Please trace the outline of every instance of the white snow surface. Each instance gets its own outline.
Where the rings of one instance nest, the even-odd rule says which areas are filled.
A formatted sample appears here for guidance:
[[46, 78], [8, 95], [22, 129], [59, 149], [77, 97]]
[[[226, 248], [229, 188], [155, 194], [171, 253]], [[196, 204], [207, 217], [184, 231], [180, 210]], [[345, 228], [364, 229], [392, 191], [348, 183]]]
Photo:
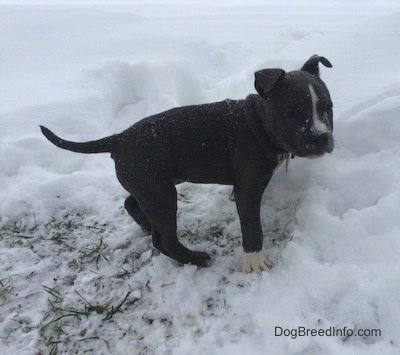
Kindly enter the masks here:
[[[387, 0], [347, 1], [199, 0], [141, 1], [116, 6], [108, 4], [56, 5], [55, 0], [39, 6], [0, 6], [0, 354], [88, 353], [103, 354], [400, 354], [400, 217], [400, 2]], [[89, 155], [77, 154], [55, 148], [40, 134], [39, 123], [48, 127], [64, 138], [79, 141], [91, 140], [119, 132], [144, 117], [176, 106], [242, 98], [253, 91], [253, 72], [261, 68], [278, 67], [293, 71], [314, 53], [328, 57], [334, 68], [321, 67], [321, 74], [334, 98], [335, 151], [318, 160], [296, 159], [274, 176], [264, 195], [261, 212], [264, 235], [264, 251], [275, 267], [261, 275], [241, 273], [241, 228], [229, 186], [184, 184], [179, 186], [178, 230], [183, 243], [193, 249], [215, 251], [217, 256], [211, 268], [183, 267], [152, 249], [151, 238], [139, 228], [122, 207], [127, 194], [118, 183], [109, 154]], [[332, 336], [293, 336], [299, 326], [311, 330], [341, 329], [381, 331], [369, 336], [349, 336], [345, 333]], [[278, 336], [279, 327], [292, 331], [292, 336]]]

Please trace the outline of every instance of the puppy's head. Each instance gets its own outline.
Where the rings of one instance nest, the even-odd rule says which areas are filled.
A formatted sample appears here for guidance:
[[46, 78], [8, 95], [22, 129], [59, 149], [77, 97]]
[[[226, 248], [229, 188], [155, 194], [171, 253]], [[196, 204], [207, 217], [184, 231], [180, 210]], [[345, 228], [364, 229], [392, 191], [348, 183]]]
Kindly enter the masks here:
[[281, 69], [264, 69], [255, 73], [255, 88], [262, 99], [261, 112], [263, 125], [268, 134], [283, 148], [296, 156], [314, 158], [319, 157], [333, 151], [333, 106], [329, 91], [319, 75], [319, 62], [328, 67], [333, 67], [326, 58], [314, 55], [306, 62], [300, 70], [286, 72]]

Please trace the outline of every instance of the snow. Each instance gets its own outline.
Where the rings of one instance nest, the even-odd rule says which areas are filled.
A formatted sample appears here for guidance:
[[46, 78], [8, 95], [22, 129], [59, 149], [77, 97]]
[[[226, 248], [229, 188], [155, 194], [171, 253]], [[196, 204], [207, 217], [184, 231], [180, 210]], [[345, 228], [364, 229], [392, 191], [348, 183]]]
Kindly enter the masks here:
[[[348, 1], [236, 1], [139, 1], [124, 5], [96, 4], [56, 5], [54, 0], [42, 5], [0, 6], [0, 311], [0, 353], [32, 354], [39, 353], [152, 354], [399, 354], [400, 350], [399, 218], [400, 190], [400, 60], [400, 3], [388, 0]], [[241, 273], [241, 229], [229, 186], [184, 184], [179, 187], [178, 229], [184, 243], [194, 249], [214, 251], [218, 254], [212, 267], [201, 269], [190, 265], [181, 267], [151, 248], [151, 237], [142, 232], [122, 208], [126, 193], [117, 182], [110, 155], [80, 155], [55, 148], [40, 134], [39, 123], [47, 126], [66, 139], [81, 141], [98, 138], [120, 131], [144, 117], [176, 106], [242, 98], [253, 91], [253, 73], [259, 69], [273, 67], [296, 70], [314, 53], [328, 57], [334, 68], [321, 67], [321, 73], [334, 99], [335, 151], [319, 160], [296, 159], [274, 176], [264, 195], [261, 213], [265, 237], [263, 249], [275, 267], [259, 276]], [[381, 336], [275, 336], [276, 327], [287, 329], [380, 329]]]

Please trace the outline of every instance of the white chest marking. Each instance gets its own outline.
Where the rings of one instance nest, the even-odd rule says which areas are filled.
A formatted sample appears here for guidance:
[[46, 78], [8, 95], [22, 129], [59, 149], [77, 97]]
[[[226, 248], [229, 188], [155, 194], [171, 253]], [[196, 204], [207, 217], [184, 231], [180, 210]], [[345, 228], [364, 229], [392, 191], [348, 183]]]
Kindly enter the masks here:
[[320, 134], [329, 132], [329, 129], [326, 123], [320, 118], [317, 108], [318, 98], [311, 84], [308, 84], [309, 88], [312, 102], [313, 124], [312, 129], [315, 132]]

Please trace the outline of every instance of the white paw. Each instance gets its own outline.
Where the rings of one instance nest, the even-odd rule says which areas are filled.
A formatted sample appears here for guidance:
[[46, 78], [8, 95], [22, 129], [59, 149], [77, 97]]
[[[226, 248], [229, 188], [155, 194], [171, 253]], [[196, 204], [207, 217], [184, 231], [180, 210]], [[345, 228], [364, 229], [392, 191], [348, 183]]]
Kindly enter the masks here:
[[272, 263], [266, 259], [265, 255], [261, 250], [260, 252], [244, 253], [243, 257], [242, 270], [246, 273], [255, 272], [259, 274], [263, 271], [265, 271], [272, 267]]

